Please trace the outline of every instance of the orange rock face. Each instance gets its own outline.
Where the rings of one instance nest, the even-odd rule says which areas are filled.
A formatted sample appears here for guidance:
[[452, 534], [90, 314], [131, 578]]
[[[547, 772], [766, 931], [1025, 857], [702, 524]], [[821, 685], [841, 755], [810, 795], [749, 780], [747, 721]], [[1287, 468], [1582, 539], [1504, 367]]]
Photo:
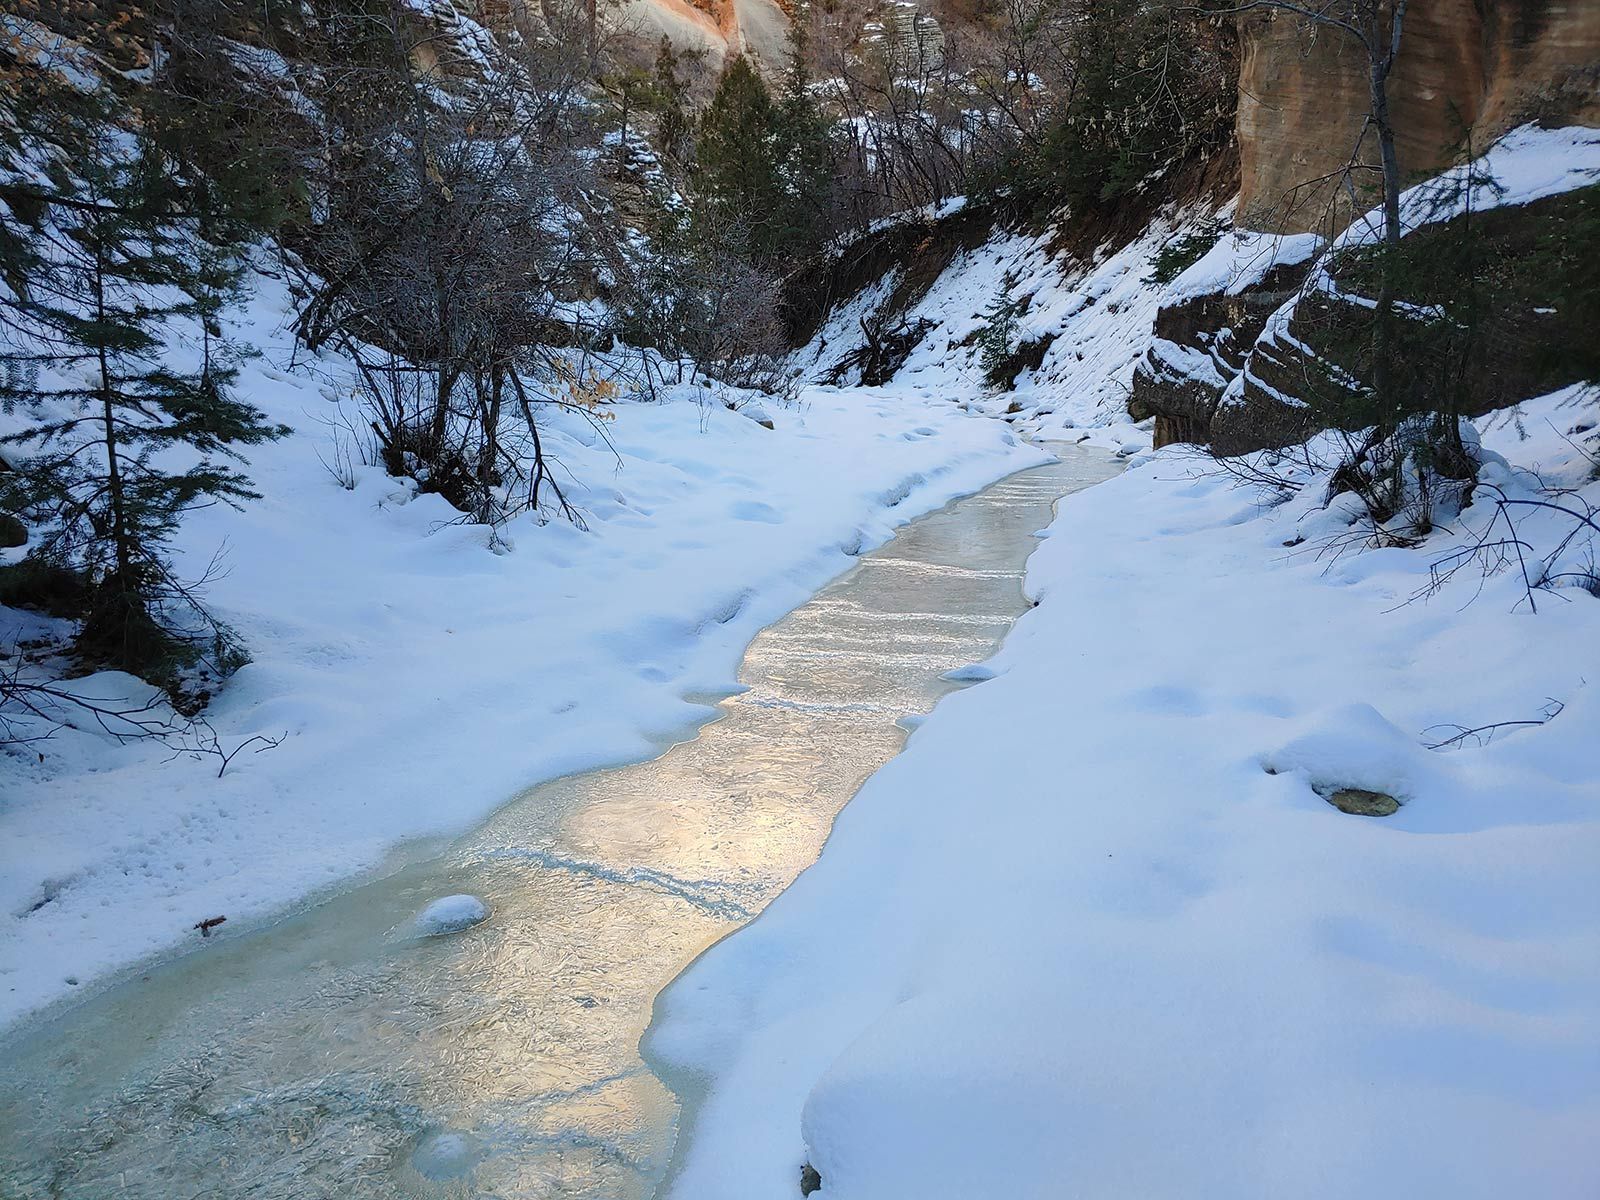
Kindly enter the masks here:
[[[1600, 125], [1600, 3], [1595, 0], [1410, 0], [1389, 94], [1400, 162], [1407, 180], [1432, 174], [1520, 122], [1540, 118]], [[1377, 155], [1371, 134], [1357, 146], [1369, 108], [1365, 52], [1351, 35], [1284, 10], [1258, 9], [1239, 17], [1241, 60], [1238, 131], [1241, 166], [1241, 224], [1270, 231], [1338, 230], [1350, 219], [1351, 205], [1339, 177], [1346, 163], [1375, 164]], [[1376, 172], [1357, 168], [1352, 177], [1364, 207], [1375, 200]]]

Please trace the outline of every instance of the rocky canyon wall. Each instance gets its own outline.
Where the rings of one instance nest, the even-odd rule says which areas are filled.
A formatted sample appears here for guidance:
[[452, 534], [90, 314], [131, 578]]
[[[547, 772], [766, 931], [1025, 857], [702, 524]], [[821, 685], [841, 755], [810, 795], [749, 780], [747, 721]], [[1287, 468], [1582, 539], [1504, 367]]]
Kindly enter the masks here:
[[[1411, 0], [1405, 14], [1401, 50], [1388, 88], [1401, 165], [1407, 179], [1429, 175], [1458, 159], [1469, 146], [1476, 153], [1511, 126], [1540, 117], [1565, 123], [1600, 124], [1600, 0]], [[1282, 9], [1262, 8], [1240, 15], [1241, 63], [1238, 114], [1241, 177], [1240, 224], [1267, 232], [1328, 231], [1346, 224], [1352, 212], [1336, 176], [1353, 156], [1369, 108], [1365, 52], [1350, 34]], [[1365, 163], [1377, 161], [1370, 133], [1358, 156]]]

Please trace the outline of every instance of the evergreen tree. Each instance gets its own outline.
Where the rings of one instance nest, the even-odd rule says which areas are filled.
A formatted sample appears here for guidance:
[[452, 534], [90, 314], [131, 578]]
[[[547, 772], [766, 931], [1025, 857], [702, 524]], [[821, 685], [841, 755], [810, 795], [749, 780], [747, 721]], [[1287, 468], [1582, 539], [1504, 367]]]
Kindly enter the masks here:
[[1004, 387], [1010, 382], [1007, 376], [1012, 360], [1014, 339], [1021, 306], [1001, 288], [984, 311], [984, 325], [980, 327], [977, 341], [985, 382], [992, 387]]
[[713, 97], [703, 117], [698, 156], [701, 192], [727, 222], [748, 222], [757, 254], [770, 250], [769, 227], [782, 201], [782, 188], [775, 149], [776, 112], [770, 92], [758, 73], [743, 56], [734, 56], [725, 67]]
[[[226, 462], [241, 444], [255, 444], [285, 433], [233, 394], [234, 356], [221, 339], [217, 316], [240, 286], [239, 247], [226, 239], [225, 224], [196, 211], [160, 152], [104, 132], [87, 143], [69, 187], [43, 204], [36, 230], [41, 266], [11, 298], [7, 335], [0, 349], [0, 401], [8, 413], [27, 412], [32, 422], [1, 441], [21, 466], [0, 481], [0, 506], [28, 515], [43, 533], [30, 548], [30, 558], [82, 569], [93, 588], [78, 647], [86, 658], [169, 682], [176, 667], [194, 654], [161, 624], [172, 603], [188, 598], [170, 572], [164, 547], [184, 511], [200, 505], [254, 498], [247, 479]], [[175, 337], [185, 325], [194, 331], [192, 361], [178, 363]]]
[[793, 260], [813, 250], [826, 230], [833, 175], [828, 122], [811, 93], [801, 51], [797, 45], [782, 95], [775, 100], [758, 72], [742, 57], [734, 58], [725, 69], [711, 103], [703, 117], [699, 149], [700, 190], [725, 223], [738, 223], [749, 230], [752, 256], [766, 262]]
[[797, 18], [791, 26], [789, 68], [775, 121], [774, 140], [782, 187], [782, 204], [776, 214], [775, 242], [792, 254], [803, 255], [812, 252], [829, 231], [835, 175], [830, 137], [831, 125], [812, 93], [803, 22]]
[[663, 152], [673, 161], [680, 164], [689, 160], [693, 153], [694, 133], [694, 118], [688, 104], [688, 85], [679, 75], [678, 70], [682, 58], [690, 57], [697, 62], [700, 56], [698, 52], [676, 52], [667, 36], [663, 35], [654, 64], [652, 94], [658, 117], [658, 141]]
[[[1197, 8], [1174, 0], [1097, 0], [1093, 3], [1065, 10], [1059, 23], [1062, 84], [1040, 99], [1038, 125], [1027, 130], [975, 188], [979, 194], [1004, 191], [1025, 207], [1044, 212], [1064, 202], [1084, 209], [1116, 202], [1158, 171], [1203, 145], [1230, 135], [1232, 126], [1232, 84], [1216, 46], [1215, 32], [1197, 19]], [[1015, 35], [1025, 41], [1040, 37], [1040, 26], [1029, 24]]]
[[[165, 168], [179, 179], [193, 206], [215, 221], [225, 214], [230, 222], [274, 235], [288, 218], [304, 214], [307, 199], [305, 163], [313, 152], [315, 133], [305, 114], [281, 95], [253, 86], [231, 64], [241, 15], [234, 5], [213, 0], [156, 0], [151, 15], [162, 50], [155, 60], [151, 86], [133, 97], [140, 128], [160, 150]], [[252, 27], [252, 35], [272, 40], [289, 36], [284, 25], [305, 19], [282, 0], [269, 0], [258, 7], [265, 27]]]

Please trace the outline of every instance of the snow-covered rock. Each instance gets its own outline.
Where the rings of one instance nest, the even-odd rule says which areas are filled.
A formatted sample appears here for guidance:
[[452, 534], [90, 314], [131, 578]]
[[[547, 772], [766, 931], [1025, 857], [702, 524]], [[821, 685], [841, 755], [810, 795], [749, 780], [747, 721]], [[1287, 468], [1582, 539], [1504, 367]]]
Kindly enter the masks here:
[[[1299, 288], [1266, 322], [1243, 365], [1202, 422], [1211, 445], [1225, 455], [1295, 444], [1314, 432], [1317, 421], [1303, 401], [1309, 380], [1323, 380], [1353, 392], [1355, 383], [1340, 364], [1340, 331], [1364, 320], [1373, 298], [1344, 291], [1334, 277], [1342, 252], [1376, 244], [1384, 236], [1382, 207], [1367, 211], [1338, 236]], [[1488, 255], [1501, 255], [1510, 263], [1532, 254], [1527, 244], [1562, 244], [1569, 235], [1564, 195], [1600, 182], [1600, 131], [1578, 127], [1546, 129], [1531, 125], [1512, 130], [1479, 157], [1408, 188], [1399, 198], [1401, 228], [1407, 239], [1437, 237], [1443, 224], [1469, 211]], [[1470, 414], [1505, 408], [1529, 393], [1572, 383], [1575, 376], [1550, 363], [1549, 347], [1585, 338], [1593, 316], [1535, 305], [1530, 311], [1518, 288], [1498, 277], [1482, 288], [1480, 321], [1487, 358], [1465, 377], [1461, 405]], [[1437, 386], [1426, 375], [1419, 388]], [[1412, 346], [1420, 352], [1426, 343], [1414, 339]], [[1400, 353], [1406, 353], [1403, 327]]]

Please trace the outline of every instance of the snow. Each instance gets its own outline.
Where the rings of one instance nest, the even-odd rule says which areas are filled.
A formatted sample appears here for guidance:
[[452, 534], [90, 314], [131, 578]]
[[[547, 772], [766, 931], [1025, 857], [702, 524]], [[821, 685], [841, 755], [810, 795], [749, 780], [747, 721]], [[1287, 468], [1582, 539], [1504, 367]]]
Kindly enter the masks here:
[[955, 682], [971, 683], [982, 682], [994, 677], [995, 673], [992, 668], [984, 664], [975, 663], [965, 665], [943, 673], [942, 678]]
[[49, 70], [66, 85], [85, 94], [93, 93], [101, 84], [101, 76], [94, 55], [81, 44], [53, 31], [46, 25], [14, 13], [0, 14], [0, 30], [11, 44], [19, 60]]
[[481, 898], [466, 893], [442, 897], [430, 903], [417, 917], [414, 923], [414, 932], [420, 936], [436, 936], [456, 933], [481, 922], [489, 917], [489, 909]]
[[504, 57], [493, 36], [486, 27], [460, 11], [451, 0], [406, 0], [406, 6], [449, 34], [449, 45], [464, 56], [473, 67], [477, 68], [485, 79], [496, 79], [499, 64]]
[[1178, 275], [1166, 289], [1161, 301], [1163, 305], [1174, 305], [1206, 294], [1238, 295], [1261, 282], [1273, 268], [1306, 262], [1321, 250], [1325, 242], [1316, 234], [1277, 235], [1236, 228], [1223, 236], [1198, 260]]
[[[1344, 505], [1323, 506], [1328, 470], [1257, 457], [1301, 485], [1291, 496], [1248, 489], [1195, 453], [1176, 446], [1066, 502], [1029, 566], [1030, 610], [992, 661], [993, 679], [944, 700], [842, 814], [820, 861], [756, 921], [705, 954], [660, 997], [646, 1050], [696, 1101], [672, 1197], [714, 1200], [793, 1196], [802, 1162], [816, 1167], [828, 1198], [1103, 1197], [1595, 1196], [1600, 1190], [1593, 1135], [1600, 1126], [1600, 794], [1592, 741], [1600, 716], [1600, 600], [1583, 590], [1541, 591], [1533, 614], [1516, 563], [1459, 573], [1429, 598], [1430, 567], [1497, 518], [1489, 493], [1417, 548], [1356, 549]], [[1513, 497], [1533, 496], [1538, 479], [1600, 504], [1593, 442], [1569, 441], [1565, 430], [1596, 420], [1595, 394], [1568, 388], [1484, 429], [1485, 475]], [[1386, 791], [1405, 803], [1387, 818], [1342, 814], [1319, 793], [1344, 786]], [[1520, 529], [1536, 557], [1554, 552], [1574, 523], [1548, 510], [1525, 510]], [[1551, 719], [1434, 749], [1456, 728], [1547, 716]], [[1561, 550], [1568, 570], [1593, 560], [1594, 538]]]
[[[842, 813], [822, 859], [756, 921], [705, 953], [659, 998], [646, 1052], [693, 1106], [670, 1194], [695, 1200], [790, 1198], [809, 1163], [829, 1200], [1109, 1197], [1592, 1196], [1600, 1192], [1600, 887], [1600, 803], [1592, 733], [1600, 722], [1600, 620], [1594, 539], [1571, 516], [1600, 504], [1600, 404], [1591, 390], [1568, 388], [1466, 432], [1488, 486], [1417, 546], [1369, 547], [1352, 497], [1327, 495], [1334, 442], [1251, 460], [1286, 483], [1266, 493], [1182, 446], [1156, 452], [1122, 407], [1161, 303], [1238, 289], [1317, 251], [1315, 240], [1229, 235], [1166, 289], [1149, 282], [1160, 249], [1218, 216], [1199, 209], [1165, 214], [1129, 246], [1077, 259], [1049, 236], [1003, 232], [957, 257], [906, 316], [932, 326], [890, 388], [805, 386], [798, 406], [689, 386], [606, 406], [602, 418], [552, 414], [544, 437], [585, 526], [523, 517], [494, 532], [350, 455], [347, 363], [289, 366], [283, 292], [267, 280], [243, 323], [268, 352], [244, 367], [245, 394], [296, 434], [249, 453], [260, 502], [192, 515], [177, 546], [180, 574], [195, 577], [225, 544], [228, 568], [206, 597], [254, 653], [208, 713], [225, 745], [282, 739], [227, 770], [87, 725], [0, 760], [0, 1023], [193, 939], [196, 918], [227, 914], [227, 937], [460, 831], [530, 783], [654, 753], [708, 717], [752, 635], [915, 515], [1041, 458], [1011, 431], [1087, 440], [1128, 461], [1125, 475], [1065, 500], [1028, 568], [1029, 611], [993, 659], [948, 672], [969, 686], [903, 724], [910, 741]], [[1498, 183], [1474, 203], [1521, 203], [1596, 178], [1600, 133], [1520, 129], [1488, 153]], [[999, 396], [984, 386], [970, 337], [999, 292], [1028, 301], [1020, 336], [1051, 339], [1040, 365]], [[835, 312], [800, 361], [819, 378], [898, 282], [893, 274]], [[470, 1133], [439, 1129], [417, 1146], [410, 1168], [434, 1183], [464, 1175], [482, 1149]], [[1514, 504], [1546, 497], [1565, 486], [1567, 507], [1515, 509], [1522, 562], [1469, 553]], [[488, 916], [481, 899], [457, 894], [427, 905], [414, 931], [448, 933]], [[106, 672], [69, 685], [85, 699], [158, 703], [139, 680]], [[1382, 818], [1340, 813], [1324, 797], [1351, 787], [1392, 795], [1400, 808]], [[1215, 364], [1162, 342], [1162, 365], [1201, 376]], [[1409, 223], [1445, 215], [1417, 190], [1402, 205]], [[12, 636], [41, 623], [0, 610]], [[1288, 338], [1288, 305], [1262, 336]]]
[[[1051, 235], [1005, 234], [973, 252], [959, 256], [911, 315], [935, 320], [938, 326], [912, 355], [896, 382], [924, 386], [955, 376], [987, 411], [998, 413], [1014, 403], [1020, 406], [1018, 427], [1029, 433], [1059, 437], [1066, 428], [1104, 429], [1103, 443], [1117, 444], [1133, 435], [1125, 408], [1133, 370], [1147, 345], [1160, 295], [1145, 283], [1155, 251], [1172, 235], [1167, 223], [1158, 221], [1144, 237], [1098, 261], [1083, 262], [1051, 251]], [[1023, 373], [1013, 390], [993, 396], [983, 384], [977, 349], [958, 345], [984, 323], [983, 313], [998, 292], [1031, 300], [1018, 322], [1017, 340], [1051, 339], [1040, 369]]]
[[[1557, 194], [1600, 183], [1600, 130], [1573, 126], [1548, 129], [1526, 124], [1509, 132], [1479, 158], [1445, 172], [1400, 193], [1401, 226], [1407, 233], [1425, 224], [1446, 220], [1465, 211], [1526, 204]], [[1335, 240], [1334, 249], [1377, 243], [1383, 236], [1382, 207], [1369, 211]]]
[[[207, 711], [225, 748], [257, 736], [283, 740], [274, 750], [246, 749], [218, 779], [216, 759], [172, 758], [160, 746], [124, 744], [96, 729], [62, 730], [45, 742], [0, 759], [0, 1021], [12, 1020], [65, 994], [69, 975], [87, 985], [155, 954], [198, 943], [195, 921], [226, 914], [225, 937], [396, 861], [401, 845], [461, 832], [521, 789], [556, 775], [649, 756], [711, 715], [705, 700], [734, 688], [739, 657], [750, 638], [911, 518], [1045, 457], [998, 423], [919, 396], [869, 390], [805, 390], [797, 406], [761, 405], [773, 430], [724, 404], [749, 397], [686, 386], [664, 389], [662, 403], [617, 402], [602, 421], [552, 414], [544, 443], [588, 528], [523, 516], [496, 533], [354, 456], [348, 429], [365, 427], [350, 403], [349, 365], [334, 355], [291, 370], [282, 286], [266, 278], [240, 325], [265, 354], [244, 364], [240, 392], [295, 434], [250, 452], [246, 470], [263, 496], [238, 513], [220, 505], [188, 516], [175, 547], [180, 577], [199, 578], [221, 548], [223, 573], [204, 589], [210, 608], [240, 633], [252, 656]], [[144, 697], [149, 689], [124, 675], [83, 684], [103, 696]], [[7, 643], [35, 618], [0, 609], [0, 635]]]
[[1148, 363], [1153, 372], [1166, 379], [1173, 380], [1192, 379], [1221, 389], [1231, 381], [1224, 378], [1211, 354], [1196, 348], [1156, 337], [1151, 343]]

